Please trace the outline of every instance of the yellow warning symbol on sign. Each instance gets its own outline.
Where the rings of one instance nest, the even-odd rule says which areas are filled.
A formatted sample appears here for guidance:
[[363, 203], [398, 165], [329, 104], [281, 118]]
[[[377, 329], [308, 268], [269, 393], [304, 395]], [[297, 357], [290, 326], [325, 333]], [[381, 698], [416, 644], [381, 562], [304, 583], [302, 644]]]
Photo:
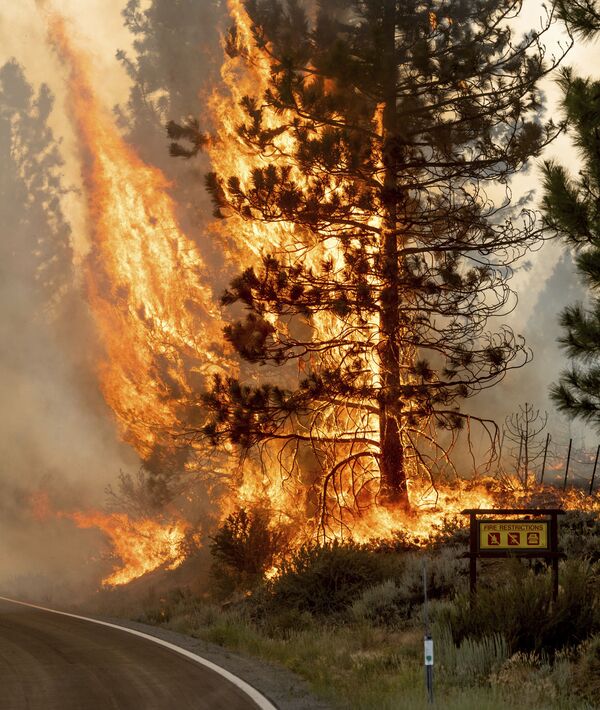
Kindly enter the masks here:
[[549, 543], [549, 521], [531, 522], [489, 521], [479, 521], [479, 550], [505, 550], [510, 551], [534, 549], [548, 549]]

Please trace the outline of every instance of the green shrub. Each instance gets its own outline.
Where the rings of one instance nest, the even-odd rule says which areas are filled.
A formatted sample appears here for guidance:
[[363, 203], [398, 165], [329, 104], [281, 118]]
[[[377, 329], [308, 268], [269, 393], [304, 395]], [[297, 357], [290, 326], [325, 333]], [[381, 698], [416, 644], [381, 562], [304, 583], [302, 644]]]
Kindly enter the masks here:
[[432, 556], [414, 555], [408, 555], [404, 558], [403, 570], [399, 582], [399, 586], [403, 591], [407, 599], [420, 604], [423, 600], [423, 577], [424, 565], [427, 575], [427, 587], [429, 599], [438, 599], [454, 595], [463, 590], [466, 585], [466, 574], [468, 567], [467, 561], [462, 558], [462, 552], [450, 547], [441, 549]]
[[598, 629], [599, 621], [598, 575], [594, 567], [586, 562], [574, 560], [565, 562], [561, 567], [561, 589], [556, 605], [552, 601], [550, 573], [535, 574], [515, 561], [509, 568], [509, 574], [503, 578], [497, 578], [494, 585], [487, 588], [481, 588], [472, 607], [468, 595], [459, 595], [452, 605], [442, 607], [439, 617], [450, 626], [455, 643], [460, 644], [464, 638], [480, 639], [487, 635], [502, 632], [506, 638], [511, 653], [521, 652], [552, 655], [558, 650], [566, 646], [575, 646], [588, 637]]
[[454, 549], [442, 549], [432, 558], [419, 554], [408, 554], [403, 556], [398, 578], [394, 580], [387, 580], [381, 584], [366, 589], [358, 599], [352, 604], [351, 613], [352, 618], [369, 622], [376, 625], [391, 626], [397, 625], [403, 620], [415, 617], [419, 613], [424, 599], [423, 578], [424, 568], [427, 574], [428, 597], [432, 600], [442, 599], [453, 595], [464, 587], [465, 561], [457, 557]]
[[[519, 652], [508, 658], [499, 670], [491, 675], [490, 679], [492, 686], [503, 688], [512, 695], [518, 694], [522, 703], [534, 708], [545, 707], [547, 703], [553, 705], [558, 698], [560, 691], [554, 680], [552, 667], [545, 658], [540, 658], [537, 654]], [[578, 707], [574, 702], [569, 707]]]
[[318, 615], [342, 612], [350, 607], [363, 591], [369, 587], [398, 576], [400, 563], [398, 555], [387, 553], [375, 553], [367, 547], [353, 543], [341, 543], [337, 542], [320, 546], [306, 546], [297, 551], [289, 560], [283, 563], [281, 573], [272, 583], [270, 588], [272, 604], [281, 608], [292, 608]]
[[308, 612], [299, 610], [295, 608], [276, 610], [264, 616], [259, 627], [268, 637], [280, 639], [288, 640], [300, 632], [310, 629], [313, 623], [313, 616]]
[[587, 559], [593, 562], [600, 562], [600, 514], [596, 512], [569, 511], [560, 518], [559, 535], [559, 542], [561, 550], [570, 558], [576, 557]]
[[459, 645], [455, 644], [450, 628], [446, 625], [435, 625], [432, 634], [434, 641], [434, 653], [445, 677], [451, 682], [458, 682], [458, 684], [467, 684], [486, 679], [493, 673], [499, 670], [508, 657], [509, 653], [507, 641], [500, 632], [482, 636], [480, 639], [464, 638]]
[[360, 622], [368, 622], [376, 626], [396, 626], [405, 616], [406, 597], [393, 580], [388, 580], [380, 584], [366, 589], [352, 605], [350, 611], [351, 618]]
[[600, 629], [600, 565], [592, 565], [587, 560], [567, 560], [561, 565], [560, 574], [560, 592], [557, 602], [553, 607], [547, 623], [543, 627], [543, 641], [545, 645], [553, 649], [560, 648], [564, 645], [578, 645]]
[[255, 587], [262, 579], [265, 573], [273, 564], [276, 557], [280, 552], [285, 542], [282, 532], [271, 529], [267, 513], [263, 511], [249, 512], [242, 509], [228, 516], [211, 540], [211, 553], [214, 559], [211, 572], [218, 597], [225, 598], [237, 591], [246, 591]]
[[576, 691], [580, 696], [593, 703], [600, 703], [600, 635], [597, 634], [580, 647], [580, 656], [575, 668], [574, 679], [574, 686]]

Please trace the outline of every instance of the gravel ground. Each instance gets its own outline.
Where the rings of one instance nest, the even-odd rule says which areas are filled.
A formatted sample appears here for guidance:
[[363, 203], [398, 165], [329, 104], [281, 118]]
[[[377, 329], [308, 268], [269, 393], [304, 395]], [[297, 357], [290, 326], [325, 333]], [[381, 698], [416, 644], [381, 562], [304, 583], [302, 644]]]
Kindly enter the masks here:
[[93, 617], [128, 628], [134, 629], [174, 644], [195, 653], [235, 674], [257, 689], [281, 710], [331, 710], [331, 706], [313, 696], [306, 681], [281, 666], [272, 665], [253, 658], [232, 653], [217, 645], [163, 628], [117, 618]]

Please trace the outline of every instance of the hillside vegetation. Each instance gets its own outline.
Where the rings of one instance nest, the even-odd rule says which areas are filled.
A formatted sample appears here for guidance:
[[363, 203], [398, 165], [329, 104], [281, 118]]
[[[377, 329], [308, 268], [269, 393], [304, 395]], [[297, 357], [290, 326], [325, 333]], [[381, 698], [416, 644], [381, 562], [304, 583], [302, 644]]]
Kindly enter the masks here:
[[160, 625], [288, 667], [309, 681], [315, 693], [329, 701], [333, 707], [363, 709], [426, 708], [423, 665], [423, 568], [427, 572], [431, 631], [435, 642], [435, 687], [437, 707], [459, 709], [582, 709], [600, 707], [600, 515], [570, 511], [561, 522], [560, 545], [567, 558], [560, 564], [560, 588], [557, 603], [552, 602], [550, 573], [543, 560], [493, 560], [480, 562], [478, 596], [472, 608], [468, 593], [468, 562], [464, 557], [467, 535], [461, 521], [450, 521], [428, 544], [418, 547], [398, 534], [394, 540], [363, 545], [347, 543], [307, 546], [284, 557], [276, 570], [268, 569], [282, 540], [269, 534], [267, 519], [243, 513], [230, 517], [213, 539], [210, 584], [201, 592], [182, 587], [161, 595], [149, 593], [135, 619]]

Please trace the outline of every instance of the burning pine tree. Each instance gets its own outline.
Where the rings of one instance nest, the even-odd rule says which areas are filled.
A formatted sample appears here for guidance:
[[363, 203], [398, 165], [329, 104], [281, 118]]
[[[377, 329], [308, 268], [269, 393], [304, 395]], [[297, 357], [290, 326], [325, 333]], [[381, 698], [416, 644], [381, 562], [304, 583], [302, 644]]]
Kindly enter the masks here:
[[[486, 332], [489, 316], [501, 316], [511, 307], [510, 266], [541, 238], [534, 214], [521, 204], [511, 205], [508, 181], [558, 133], [555, 125], [540, 123], [539, 81], [555, 67], [556, 60], [547, 63], [541, 38], [554, 21], [551, 15], [541, 29], [515, 39], [511, 26], [522, 5], [512, 0], [398, 2], [391, 0], [326, 0], [309, 17], [299, 1], [229, 0], [235, 23], [225, 45], [232, 62], [259, 78], [238, 101], [236, 132], [238, 162], [223, 159], [224, 146], [195, 133], [195, 127], [170, 125], [174, 154], [190, 156], [207, 144], [217, 172], [208, 176], [208, 186], [233, 240], [245, 241], [261, 256], [233, 281], [222, 301], [243, 304], [247, 316], [227, 327], [226, 336], [246, 362], [268, 367], [254, 370], [251, 384], [218, 376], [205, 401], [213, 415], [201, 433], [216, 443], [228, 441], [245, 451], [274, 446], [288, 473], [315, 493], [306, 497], [325, 529], [335, 520], [343, 530], [350, 519], [377, 502], [409, 508], [408, 481], [419, 476], [433, 477], [447, 463], [459, 431], [477, 417], [461, 410], [460, 402], [491, 386], [529, 359], [524, 343], [506, 326], [493, 333]], [[478, 419], [493, 437], [493, 424]]]

